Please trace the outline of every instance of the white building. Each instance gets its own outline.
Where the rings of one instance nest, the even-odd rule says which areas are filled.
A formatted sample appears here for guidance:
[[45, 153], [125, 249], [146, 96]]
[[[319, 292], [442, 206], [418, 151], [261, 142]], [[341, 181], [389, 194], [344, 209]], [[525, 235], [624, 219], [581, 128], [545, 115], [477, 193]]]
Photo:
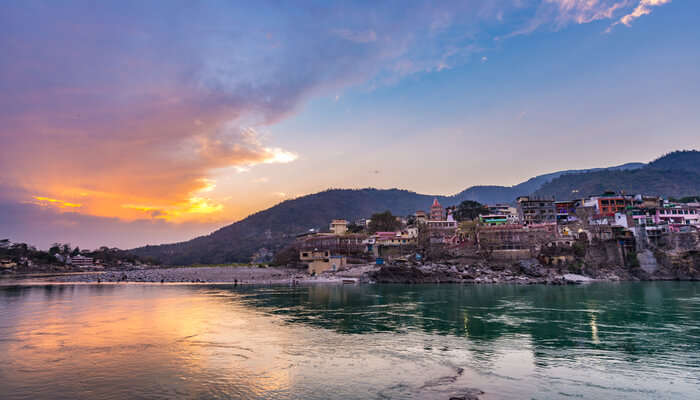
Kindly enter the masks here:
[[73, 266], [84, 267], [93, 266], [95, 261], [91, 258], [80, 255], [76, 255], [76, 256], [70, 258], [70, 264], [75, 265]]

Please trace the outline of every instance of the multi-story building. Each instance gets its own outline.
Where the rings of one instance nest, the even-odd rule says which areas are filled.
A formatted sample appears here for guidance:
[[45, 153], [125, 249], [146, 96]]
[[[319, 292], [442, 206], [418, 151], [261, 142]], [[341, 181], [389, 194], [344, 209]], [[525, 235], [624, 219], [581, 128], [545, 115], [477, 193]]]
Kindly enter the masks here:
[[613, 192], [606, 192], [605, 194], [598, 196], [592, 196], [583, 201], [583, 206], [591, 207], [595, 207], [597, 213], [602, 215], [613, 216], [619, 212], [624, 212], [625, 209], [632, 206], [634, 198], [632, 196], [618, 195]]
[[424, 211], [419, 210], [414, 213], [414, 217], [416, 222], [419, 223], [423, 223], [428, 220], [426, 212]]
[[485, 206], [488, 208], [490, 214], [505, 215], [517, 215], [517, 209], [511, 205], [505, 204], [494, 204], [490, 205]]
[[700, 210], [692, 207], [676, 205], [677, 206], [662, 207], [656, 209], [655, 222], [658, 223], [667, 223], [672, 226], [677, 225], [700, 225]]
[[558, 233], [556, 223], [548, 223], [546, 224], [532, 224], [528, 225], [516, 224], [509, 224], [490, 226], [480, 226], [477, 231], [477, 241], [480, 250], [489, 252], [495, 256], [509, 258], [515, 258], [530, 255], [530, 252], [539, 251], [543, 246], [552, 241], [556, 240]]
[[528, 196], [522, 196], [517, 198], [518, 208], [518, 215], [521, 222], [526, 225], [544, 223], [556, 223], [556, 210], [553, 199], [536, 198], [532, 198]]
[[447, 214], [437, 198], [435, 198], [430, 208], [430, 214], [426, 220], [426, 214], [422, 211], [417, 211], [414, 215], [417, 221], [427, 228], [430, 238], [431, 243], [447, 243], [451, 241], [450, 239], [456, 237], [457, 229], [457, 223], [452, 214], [452, 208], [448, 208]]
[[429, 234], [431, 243], [449, 243], [456, 236], [458, 224], [450, 212], [444, 220], [430, 220], [426, 222], [427, 227]]
[[495, 216], [501, 216], [506, 219], [506, 223], [510, 224], [514, 224], [519, 223], [518, 211], [517, 208], [507, 204], [496, 204], [492, 205], [486, 205], [489, 211], [488, 215]]
[[298, 237], [296, 247], [302, 250], [307, 250], [318, 249], [331, 251], [334, 254], [356, 254], [364, 252], [364, 241], [368, 236], [360, 234], [351, 234], [347, 233], [343, 235], [338, 235], [330, 233], [315, 233], [313, 234], [308, 234]]
[[372, 253], [376, 256], [380, 256], [383, 247], [397, 247], [402, 246], [413, 245], [417, 244], [418, 228], [408, 228], [407, 230], [395, 232], [378, 232], [363, 241], [366, 246], [366, 251]]
[[93, 266], [94, 262], [93, 258], [83, 256], [78, 254], [78, 255], [74, 256], [70, 258], [70, 264], [76, 266], [80, 267], [84, 267]]
[[331, 221], [330, 225], [330, 229], [331, 233], [338, 235], [344, 235], [348, 230], [348, 221], [346, 220], [339, 219], [335, 219]]
[[312, 250], [304, 250], [300, 251], [300, 261], [308, 263], [308, 272], [312, 275], [316, 275], [329, 270], [334, 272], [344, 268], [347, 264], [347, 258], [343, 255], [332, 255], [329, 250], [322, 250], [314, 249]]
[[556, 211], [556, 218], [558, 222], [564, 222], [574, 220], [576, 219], [576, 210], [578, 202], [576, 201], [555, 201], [554, 204]]
[[700, 209], [684, 205], [670, 205], [665, 207], [649, 208], [641, 208], [637, 207], [628, 209], [624, 212], [619, 212], [615, 214], [616, 224], [622, 226], [630, 227], [635, 226], [643, 226], [664, 225], [671, 231], [676, 231], [683, 226], [691, 226], [700, 227]]

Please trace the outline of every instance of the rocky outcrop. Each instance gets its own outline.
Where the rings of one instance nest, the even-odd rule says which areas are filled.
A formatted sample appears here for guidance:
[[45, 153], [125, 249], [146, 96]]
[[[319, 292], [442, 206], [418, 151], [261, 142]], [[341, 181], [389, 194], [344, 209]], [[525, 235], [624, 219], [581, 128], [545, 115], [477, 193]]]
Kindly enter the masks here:
[[462, 282], [463, 278], [456, 268], [445, 266], [441, 268], [431, 265], [418, 267], [418, 266], [385, 265], [378, 270], [372, 272], [370, 276], [374, 281], [382, 283], [402, 283], [406, 284], [425, 283], [453, 283]]
[[[493, 268], [484, 264], [462, 265], [431, 264], [419, 265], [385, 265], [378, 269], [369, 273], [369, 280], [378, 283], [402, 283], [407, 284], [430, 283], [472, 283], [476, 284], [499, 283], [528, 284], [576, 284], [594, 281], [595, 279], [581, 275], [571, 274], [562, 274], [558, 270], [544, 267], [535, 260], [522, 260], [506, 268]], [[612, 275], [609, 280], [619, 280], [618, 276]]]
[[546, 269], [535, 259], [527, 259], [518, 261], [517, 265], [519, 268], [520, 272], [527, 276], [532, 277], [542, 277], [546, 275]]
[[700, 250], [680, 251], [655, 251], [654, 254], [658, 262], [659, 268], [654, 274], [652, 278], [657, 279], [684, 280], [700, 280]]

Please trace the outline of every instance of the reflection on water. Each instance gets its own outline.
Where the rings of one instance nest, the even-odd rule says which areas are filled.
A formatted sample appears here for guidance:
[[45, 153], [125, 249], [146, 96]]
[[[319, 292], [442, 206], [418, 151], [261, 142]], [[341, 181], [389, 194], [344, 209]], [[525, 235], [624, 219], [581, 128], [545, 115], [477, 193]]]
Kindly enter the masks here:
[[668, 282], [662, 283], [602, 284], [572, 287], [521, 286], [399, 285], [234, 288], [230, 286], [69, 285], [0, 287], [0, 393], [2, 398], [266, 398], [288, 399], [297, 398], [445, 398], [469, 386], [487, 391], [485, 398], [557, 398], [568, 396], [587, 398], [700, 398], [700, 283]]

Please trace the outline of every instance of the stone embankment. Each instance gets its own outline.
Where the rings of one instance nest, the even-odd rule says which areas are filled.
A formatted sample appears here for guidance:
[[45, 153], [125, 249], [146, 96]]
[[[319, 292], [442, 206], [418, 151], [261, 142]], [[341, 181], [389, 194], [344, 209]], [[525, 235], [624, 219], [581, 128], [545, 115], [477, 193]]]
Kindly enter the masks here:
[[620, 277], [614, 273], [603, 274], [595, 279], [583, 275], [561, 272], [556, 269], [544, 267], [534, 260], [523, 260], [507, 268], [500, 267], [497, 269], [484, 264], [465, 265], [428, 264], [420, 265], [386, 265], [368, 274], [372, 281], [380, 283], [408, 283], [412, 284], [425, 283], [471, 283], [476, 284], [499, 283], [524, 284], [573, 284], [586, 283], [598, 280], [605, 281], [620, 281]]

